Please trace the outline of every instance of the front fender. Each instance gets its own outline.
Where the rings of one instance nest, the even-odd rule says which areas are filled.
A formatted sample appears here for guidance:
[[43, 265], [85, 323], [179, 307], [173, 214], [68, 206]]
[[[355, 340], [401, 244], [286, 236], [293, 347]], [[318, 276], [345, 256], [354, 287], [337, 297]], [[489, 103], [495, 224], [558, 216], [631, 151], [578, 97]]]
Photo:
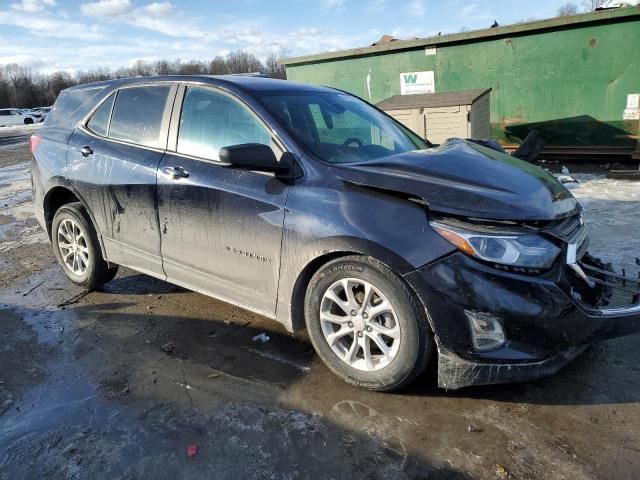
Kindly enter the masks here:
[[397, 273], [403, 275], [446, 255], [453, 251], [454, 247], [430, 227], [424, 207], [413, 202], [381, 191], [340, 183], [332, 187], [325, 184], [317, 186], [303, 185], [290, 187], [285, 216], [281, 255], [281, 261], [276, 318], [292, 331], [304, 324], [297, 318], [299, 309], [296, 305], [306, 293], [306, 284], [313, 273], [323, 264], [338, 255], [359, 254], [370, 256], [384, 263]]

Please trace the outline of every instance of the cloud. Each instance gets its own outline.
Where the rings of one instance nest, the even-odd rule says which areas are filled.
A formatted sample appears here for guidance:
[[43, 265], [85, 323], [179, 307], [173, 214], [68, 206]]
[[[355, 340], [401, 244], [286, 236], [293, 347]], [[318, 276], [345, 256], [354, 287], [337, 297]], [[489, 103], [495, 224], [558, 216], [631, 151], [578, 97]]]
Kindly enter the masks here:
[[412, 0], [408, 5], [408, 9], [410, 14], [417, 17], [423, 17], [426, 12], [426, 0]]
[[21, 0], [21, 2], [12, 4], [10, 6], [11, 9], [16, 11], [28, 13], [35, 13], [44, 10], [48, 7], [56, 5], [56, 0]]
[[86, 3], [81, 5], [81, 12], [87, 16], [99, 17], [120, 16], [128, 13], [134, 10], [130, 0], [100, 0], [96, 2]]
[[[211, 21], [195, 17], [179, 10], [170, 1], [132, 0], [102, 0], [86, 2], [82, 6], [82, 23], [73, 15], [65, 16], [64, 11], [55, 12], [47, 10], [35, 14], [11, 9], [0, 10], [0, 23], [23, 28], [19, 36], [13, 35], [6, 42], [0, 37], [0, 63], [17, 62], [28, 65], [41, 72], [61, 70], [72, 72], [100, 67], [116, 69], [140, 59], [155, 60], [160, 59], [209, 60], [218, 55], [240, 50], [252, 53], [263, 60], [271, 54], [285, 56], [302, 55], [322, 51], [333, 51], [355, 45], [363, 45], [371, 42], [372, 32], [358, 29], [339, 33], [330, 28], [309, 27], [292, 29], [274, 24], [271, 15], [242, 21], [233, 16], [220, 17]], [[148, 31], [160, 33], [163, 36], [149, 35]], [[348, 4], [345, 0], [340, 2], [343, 7]]]
[[173, 5], [169, 2], [153, 2], [136, 9], [130, 0], [101, 0], [96, 2], [86, 3], [81, 6], [81, 12], [87, 16], [98, 18], [109, 23], [120, 23], [157, 32], [169, 36], [191, 38], [206, 38], [210, 36], [210, 29], [205, 29], [181, 17], [178, 13], [171, 15], [174, 11]]
[[7, 11], [0, 11], [0, 24], [20, 27], [28, 30], [30, 34], [38, 37], [61, 38], [65, 38], [83, 40], [99, 40], [105, 38], [101, 28], [95, 25], [89, 25], [70, 22], [66, 19], [51, 14], [41, 15], [35, 15], [29, 12]]
[[166, 1], [164, 2], [154, 2], [143, 7], [141, 9], [150, 14], [158, 16], [163, 16], [167, 15], [173, 11], [173, 7], [170, 2]]
[[461, 15], [463, 16], [467, 16], [471, 14], [476, 10], [479, 5], [476, 3], [472, 3], [467, 5], [461, 10]]

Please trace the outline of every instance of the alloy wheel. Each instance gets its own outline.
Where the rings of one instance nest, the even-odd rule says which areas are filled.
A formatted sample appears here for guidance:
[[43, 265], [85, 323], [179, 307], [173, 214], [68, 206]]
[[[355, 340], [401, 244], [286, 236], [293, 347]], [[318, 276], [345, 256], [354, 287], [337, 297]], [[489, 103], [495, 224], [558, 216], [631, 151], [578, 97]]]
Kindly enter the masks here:
[[88, 247], [85, 233], [77, 223], [71, 219], [67, 218], [62, 221], [59, 225], [57, 233], [57, 242], [58, 246], [64, 266], [76, 276], [83, 276], [88, 271], [90, 264]]
[[353, 368], [364, 371], [375, 371], [387, 367], [398, 354], [401, 338], [401, 329], [393, 306], [382, 292], [372, 284], [364, 280], [352, 278], [344, 278], [332, 284], [323, 295], [320, 307], [321, 328], [325, 339], [336, 355], [344, 362]]

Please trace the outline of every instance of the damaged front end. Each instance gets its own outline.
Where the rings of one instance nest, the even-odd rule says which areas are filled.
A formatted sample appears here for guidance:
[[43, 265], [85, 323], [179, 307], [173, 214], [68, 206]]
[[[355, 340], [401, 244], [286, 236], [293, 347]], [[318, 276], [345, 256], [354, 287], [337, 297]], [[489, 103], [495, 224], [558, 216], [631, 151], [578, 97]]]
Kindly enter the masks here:
[[404, 276], [427, 308], [439, 353], [439, 386], [450, 389], [473, 385], [523, 381], [553, 373], [578, 355], [589, 343], [640, 331], [640, 308], [638, 304], [638, 279], [626, 278], [587, 253], [590, 241], [582, 217], [582, 208], [573, 195], [553, 176], [539, 168], [472, 142], [453, 139], [438, 147], [355, 164], [338, 164], [331, 167], [339, 178], [352, 185], [388, 193], [424, 206], [429, 228], [456, 248], [451, 253]]
[[575, 214], [562, 219], [540, 222], [509, 222], [432, 216], [431, 226], [458, 248], [457, 252], [407, 275], [407, 279], [419, 293], [430, 315], [439, 353], [438, 382], [441, 388], [456, 389], [467, 386], [525, 381], [552, 374], [574, 359], [592, 342], [640, 332], [640, 278], [628, 278], [588, 253], [589, 238], [581, 214]]

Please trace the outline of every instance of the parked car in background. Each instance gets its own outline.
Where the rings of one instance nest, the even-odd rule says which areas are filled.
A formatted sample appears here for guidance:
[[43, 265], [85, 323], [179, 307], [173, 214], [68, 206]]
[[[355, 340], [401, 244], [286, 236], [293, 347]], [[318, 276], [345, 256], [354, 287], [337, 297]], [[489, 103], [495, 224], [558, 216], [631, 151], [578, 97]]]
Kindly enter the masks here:
[[542, 169], [476, 143], [455, 138], [435, 147], [365, 101], [335, 89], [249, 76], [172, 76], [115, 80], [63, 90], [42, 129], [31, 138], [33, 187], [36, 217], [49, 236], [62, 271], [76, 284], [90, 289], [113, 279], [120, 264], [276, 319], [292, 331], [306, 328], [318, 355], [333, 372], [349, 383], [368, 389], [384, 391], [398, 388], [416, 379], [433, 359], [438, 364], [438, 384], [444, 388], [527, 380], [555, 372], [585, 349], [590, 342], [638, 332], [640, 325], [637, 279], [621, 279], [588, 253], [588, 237], [578, 202], [558, 180]]
[[51, 109], [51, 107], [40, 107], [32, 109], [31, 108], [31, 112], [42, 117], [42, 121], [44, 121], [44, 120], [49, 113]]
[[41, 114], [26, 112], [20, 109], [10, 109], [0, 109], [0, 126], [23, 125], [27, 125], [42, 122], [44, 119]]

